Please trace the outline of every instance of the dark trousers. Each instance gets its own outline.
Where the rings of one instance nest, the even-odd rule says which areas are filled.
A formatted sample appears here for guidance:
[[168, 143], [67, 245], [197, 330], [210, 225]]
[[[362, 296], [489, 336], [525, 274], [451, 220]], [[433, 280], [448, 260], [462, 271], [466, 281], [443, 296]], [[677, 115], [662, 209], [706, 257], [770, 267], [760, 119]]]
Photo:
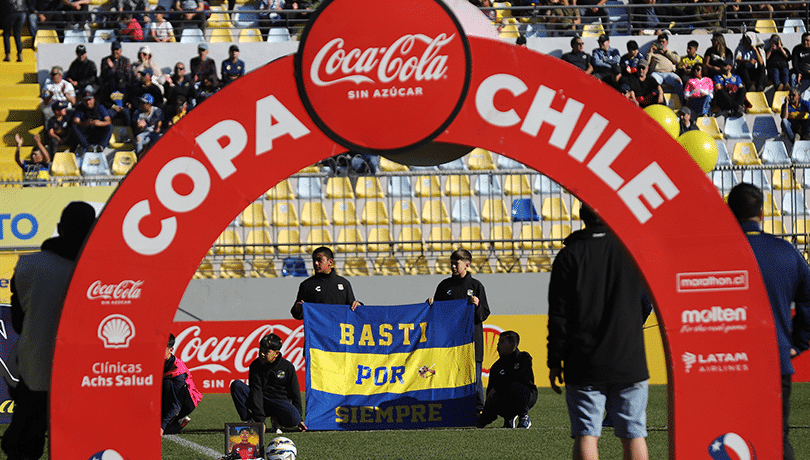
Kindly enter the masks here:
[[789, 423], [790, 399], [792, 379], [792, 375], [788, 374], [789, 375], [782, 375], [782, 396], [783, 418], [783, 460], [794, 460], [794, 453], [793, 448], [789, 440]]
[[722, 89], [715, 92], [714, 98], [718, 107], [722, 110], [739, 110], [737, 109], [744, 106], [746, 99], [746, 92], [745, 88], [739, 88], [733, 95]]
[[[296, 407], [291, 404], [289, 400], [275, 399], [263, 398], [264, 410], [266, 417], [275, 419], [281, 426], [288, 427], [293, 427], [298, 426], [302, 419], [301, 415]], [[253, 415], [248, 409], [246, 404], [249, 393], [249, 389], [247, 385], [240, 380], [235, 380], [230, 387], [230, 392], [236, 409], [239, 416], [242, 421], [251, 421]]]
[[495, 391], [493, 395], [487, 399], [480, 420], [479, 426], [491, 423], [499, 416], [503, 417], [506, 420], [519, 416], [527, 415], [530, 408], [536, 404], [536, 393], [532, 392], [527, 386], [514, 382], [504, 391]]
[[187, 386], [178, 387], [172, 384], [171, 379], [163, 379], [162, 385], [161, 412], [161, 427], [166, 435], [179, 432], [181, 428], [180, 424], [184, 417], [190, 414], [195, 408], [194, 404]]
[[481, 412], [484, 408], [485, 401], [484, 400], [484, 390], [482, 380], [482, 362], [476, 361], [476, 380], [477, 400], [476, 398], [478, 412]]
[[3, 435], [0, 445], [10, 460], [27, 459], [38, 459], [43, 455], [45, 442], [45, 435], [48, 428], [48, 403], [49, 393], [45, 391], [31, 391], [21, 379], [14, 389], [10, 389], [10, 393], [14, 402], [14, 409], [11, 423]]
[[21, 32], [24, 21], [25, 23], [26, 13], [24, 12], [13, 12], [9, 13], [5, 21], [3, 33], [4, 43], [4, 50], [7, 55], [10, 54], [11, 50], [10, 43], [12, 34], [13, 34], [17, 51], [20, 56], [22, 52]]

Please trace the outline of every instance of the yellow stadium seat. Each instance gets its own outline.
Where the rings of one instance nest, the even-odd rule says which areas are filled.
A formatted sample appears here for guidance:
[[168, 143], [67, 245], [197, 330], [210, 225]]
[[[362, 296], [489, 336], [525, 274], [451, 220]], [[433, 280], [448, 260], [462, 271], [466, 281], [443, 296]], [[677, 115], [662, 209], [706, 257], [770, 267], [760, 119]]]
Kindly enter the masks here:
[[732, 155], [732, 162], [736, 165], [759, 165], [761, 162], [757, 154], [756, 148], [753, 142], [747, 141], [742, 141], [735, 143]]
[[477, 226], [465, 226], [460, 229], [459, 247], [472, 251], [479, 251], [487, 249], [483, 242], [482, 243], [483, 237], [481, 227]]
[[431, 251], [449, 251], [453, 249], [453, 244], [452, 231], [450, 227], [432, 227], [430, 233], [427, 245]]
[[249, 42], [263, 42], [262, 34], [259, 29], [255, 28], [248, 28], [240, 30], [238, 41], [242, 43]]
[[501, 225], [499, 226], [492, 226], [490, 230], [490, 240], [492, 240], [493, 248], [497, 251], [509, 250], [510, 251], [514, 249], [514, 243], [506, 240], [513, 240], [513, 231], [510, 225]]
[[501, 39], [512, 41], [516, 39], [520, 36], [520, 32], [516, 18], [504, 18], [501, 22], [502, 26], [499, 31], [499, 35]]
[[406, 257], [404, 269], [405, 274], [414, 275], [427, 275], [431, 274], [430, 269], [427, 258], [423, 255], [414, 255]]
[[414, 186], [416, 196], [421, 197], [441, 197], [441, 189], [438, 177], [434, 176], [422, 175], [416, 179]]
[[197, 269], [193, 276], [193, 279], [211, 279], [216, 278], [216, 274], [213, 268], [213, 265], [209, 259], [203, 259]]
[[509, 213], [503, 200], [498, 198], [493, 199], [485, 199], [483, 206], [481, 216], [482, 221], [487, 223], [498, 222], [510, 222], [511, 218]]
[[380, 170], [386, 172], [395, 172], [408, 171], [408, 167], [404, 165], [394, 162], [384, 157], [380, 157]]
[[497, 19], [509, 18], [513, 17], [512, 13], [510, 8], [512, 7], [511, 2], [493, 2], [492, 5], [495, 9]]
[[747, 100], [752, 104], [752, 107], [746, 109], [746, 113], [753, 114], [771, 114], [772, 110], [768, 104], [767, 99], [764, 92], [753, 92], [747, 92], [746, 95]]
[[329, 221], [327, 217], [325, 207], [321, 201], [313, 201], [309, 202], [304, 202], [301, 213], [301, 224], [305, 226], [324, 226], [329, 225]]
[[699, 130], [711, 136], [715, 139], [722, 140], [724, 137], [715, 118], [708, 116], [703, 117], [698, 117], [695, 123]]
[[519, 256], [513, 253], [511, 254], [502, 254], [497, 257], [496, 268], [496, 273], [523, 273], [523, 268]]
[[680, 97], [672, 97], [675, 96], [671, 93], [664, 93], [665, 105], [671, 109], [676, 112], [682, 108]]
[[369, 276], [369, 270], [366, 259], [359, 257], [353, 258], [348, 258], [344, 261], [343, 270], [344, 275], [349, 276]]
[[[810, 220], [806, 219], [795, 219], [793, 226], [793, 233], [795, 234], [796, 242], [800, 244], [806, 244], [810, 239], [808, 236], [810, 229]], [[783, 228], [781, 233], [785, 233]], [[782, 221], [775, 221], [778, 222]]]
[[137, 162], [137, 156], [134, 151], [119, 151], [115, 153], [112, 164], [111, 169], [112, 174], [115, 175], [122, 176], [127, 174]]
[[527, 257], [526, 271], [533, 273], [543, 272], [547, 272], [551, 271], [551, 267], [552, 263], [551, 259], [548, 255], [544, 254], [532, 254]]
[[392, 276], [397, 276], [402, 274], [398, 260], [394, 256], [390, 255], [382, 255], [377, 257], [375, 261], [375, 275]]
[[571, 218], [574, 220], [581, 220], [580, 213], [580, 209], [581, 211], [582, 204], [580, 200], [574, 197], [571, 214]]
[[762, 223], [762, 228], [764, 232], [771, 234], [777, 235], [781, 235], [785, 234], [785, 230], [782, 220], [766, 219]]
[[524, 174], [511, 174], [506, 176], [505, 175], [503, 189], [505, 195], [532, 195], [532, 190], [528, 176]]
[[113, 134], [109, 142], [109, 147], [115, 149], [127, 149], [129, 150], [134, 149], [134, 143], [135, 137], [131, 127], [127, 126], [113, 126]]
[[253, 229], [248, 232], [245, 243], [245, 252], [248, 254], [271, 254], [275, 251], [272, 245], [272, 240], [269, 231], [266, 229]]
[[773, 170], [772, 181], [773, 188], [779, 190], [796, 190], [800, 188], [799, 184], [790, 169], [777, 169]]
[[343, 228], [338, 233], [336, 250], [339, 252], [365, 252], [365, 246], [363, 243], [363, 239], [358, 228]]
[[452, 273], [452, 270], [450, 265], [449, 254], [445, 256], [439, 256], [436, 260], [434, 267], [434, 274], [448, 275]]
[[328, 177], [326, 185], [326, 198], [343, 199], [353, 199], [355, 198], [350, 179], [347, 177]]
[[250, 274], [250, 277], [259, 278], [266, 278], [277, 277], [277, 274], [275, 264], [272, 259], [253, 259], [251, 263], [252, 267]]
[[776, 217], [781, 216], [781, 212], [776, 201], [771, 192], [765, 192], [764, 195], [763, 211], [765, 217], [769, 217], [776, 216]]
[[397, 246], [397, 251], [407, 251], [411, 252], [423, 250], [422, 237], [422, 231], [420, 227], [404, 227], [400, 232], [398, 239], [399, 243]]
[[570, 220], [571, 218], [564, 200], [560, 197], [547, 197], [543, 200], [541, 213], [544, 220], [553, 220], [557, 221], [566, 220]]
[[582, 37], [598, 37], [601, 35], [605, 34], [605, 29], [601, 22], [595, 22], [593, 23], [588, 23], [583, 25]]
[[208, 41], [211, 43], [223, 43], [234, 42], [233, 37], [230, 28], [211, 28], [209, 33], [209, 37]]
[[215, 253], [222, 255], [237, 255], [245, 254], [240, 235], [235, 230], [227, 229], [220, 234], [215, 243]]
[[263, 203], [259, 202], [254, 202], [249, 205], [243, 211], [240, 216], [241, 225], [247, 227], [269, 227], [269, 223], [264, 208]]
[[310, 165], [300, 170], [298, 173], [303, 174], [315, 174], [320, 172], [319, 166], [315, 165]]
[[424, 203], [422, 211], [422, 222], [432, 224], [450, 223], [450, 218], [445, 203], [439, 200], [429, 200]]
[[492, 154], [487, 150], [480, 148], [476, 148], [468, 154], [467, 165], [470, 170], [495, 170], [496, 166]]
[[465, 175], [451, 176], [447, 176], [445, 180], [445, 195], [450, 196], [472, 196], [473, 194], [470, 183], [469, 176]]
[[524, 224], [521, 229], [520, 236], [520, 248], [528, 250], [537, 250], [542, 249], [548, 245], [543, 240], [543, 230], [541, 225], [537, 224]]
[[284, 179], [275, 186], [266, 192], [265, 197], [269, 200], [291, 200], [295, 198], [295, 196], [289, 181], [289, 179]]
[[48, 29], [38, 29], [34, 41], [34, 49], [36, 50], [39, 44], [45, 43], [50, 44], [56, 44], [60, 43], [56, 30]]
[[384, 198], [384, 193], [379, 178], [375, 177], [361, 177], [357, 179], [355, 195], [359, 198]]
[[473, 256], [473, 258], [470, 267], [470, 271], [474, 274], [490, 274], [494, 273], [492, 265], [489, 257], [485, 256]]
[[50, 168], [50, 175], [53, 176], [63, 177], [70, 176], [79, 176], [81, 175], [79, 166], [75, 155], [69, 151], [55, 152]]
[[291, 202], [279, 202], [274, 204], [272, 215], [272, 225], [280, 227], [295, 227], [299, 226], [299, 222], [296, 210]]
[[758, 19], [754, 26], [755, 31], [760, 34], [777, 34], [779, 33], [777, 25], [773, 19]]
[[389, 215], [384, 202], [380, 200], [372, 200], [366, 202], [361, 213], [360, 222], [365, 225], [387, 225], [389, 222]]
[[307, 244], [307, 248], [305, 252], [311, 253], [317, 248], [321, 246], [332, 246], [333, 240], [330, 231], [327, 229], [311, 229], [308, 234], [306, 242]]
[[220, 264], [219, 278], [223, 279], [242, 278], [245, 276], [244, 263], [239, 259], [223, 259]]
[[771, 106], [772, 111], [780, 115], [782, 106], [785, 100], [788, 96], [788, 91], [775, 91], [773, 96], [773, 100]]
[[552, 239], [551, 243], [551, 247], [558, 249], [562, 248], [562, 242], [571, 232], [571, 224], [553, 224], [551, 228], [550, 237]]
[[375, 227], [368, 230], [367, 249], [371, 252], [387, 252], [391, 249], [392, 241], [389, 229], [382, 227]]
[[295, 229], [283, 229], [278, 232], [277, 238], [278, 242], [278, 254], [297, 253], [301, 253], [301, 239], [299, 230]]
[[353, 201], [337, 201], [333, 203], [332, 220], [335, 225], [341, 226], [350, 225], [357, 225], [358, 221], [357, 218], [355, 205]]
[[393, 220], [394, 224], [403, 225], [411, 225], [420, 223], [420, 219], [413, 201], [411, 200], [403, 200], [399, 201], [396, 201], [393, 206], [392, 211]]
[[208, 28], [225, 28], [230, 29], [233, 25], [230, 16], [227, 12], [223, 11], [225, 9], [221, 6], [211, 6], [209, 12], [210, 10], [210, 15], [206, 23]]

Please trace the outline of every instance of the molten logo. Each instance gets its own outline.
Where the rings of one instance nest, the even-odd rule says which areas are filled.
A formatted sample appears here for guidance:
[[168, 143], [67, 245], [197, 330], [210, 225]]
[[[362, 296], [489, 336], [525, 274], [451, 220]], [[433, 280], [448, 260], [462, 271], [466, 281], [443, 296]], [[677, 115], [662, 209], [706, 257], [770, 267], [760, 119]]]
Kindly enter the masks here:
[[143, 281], [125, 280], [115, 284], [104, 284], [99, 280], [97, 280], [88, 287], [86, 295], [89, 300], [103, 299], [106, 300], [130, 300], [140, 298]]

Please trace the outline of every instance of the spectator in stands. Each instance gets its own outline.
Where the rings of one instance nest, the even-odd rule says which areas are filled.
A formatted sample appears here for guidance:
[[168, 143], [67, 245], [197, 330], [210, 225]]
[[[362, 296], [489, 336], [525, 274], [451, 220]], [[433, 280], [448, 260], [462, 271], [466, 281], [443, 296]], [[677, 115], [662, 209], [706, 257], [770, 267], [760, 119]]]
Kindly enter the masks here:
[[631, 27], [634, 35], [658, 35], [668, 27], [668, 23], [667, 7], [660, 6], [656, 5], [656, 0], [633, 0], [632, 3], [640, 6], [630, 9]]
[[78, 44], [75, 50], [77, 57], [71, 64], [64, 76], [64, 78], [76, 88], [84, 88], [89, 85], [98, 88], [98, 70], [96, 64], [88, 58], [87, 50], [84, 44]]
[[688, 81], [684, 91], [684, 96], [691, 111], [697, 114], [698, 117], [710, 115], [712, 101], [714, 94], [714, 85], [712, 79], [703, 76], [703, 65], [697, 62], [692, 68], [691, 77]]
[[49, 23], [53, 21], [61, 21], [61, 13], [58, 11], [61, 4], [60, 0], [29, 0], [29, 8], [31, 11], [28, 17], [28, 25], [30, 32], [33, 37], [36, 37], [40, 23]]
[[750, 3], [742, 0], [732, 0], [726, 4], [726, 19], [728, 27], [735, 33], [741, 33], [748, 29], [753, 28], [754, 22], [753, 11]]
[[610, 85], [615, 87], [621, 75], [621, 68], [620, 64], [621, 58], [619, 51], [615, 48], [610, 47], [610, 39], [608, 35], [603, 34], [598, 37], [598, 47], [593, 50], [592, 55], [593, 75]]
[[200, 43], [198, 46], [198, 55], [190, 60], [189, 68], [193, 82], [201, 82], [204, 76], [211, 76], [215, 84], [217, 83], [216, 68], [215, 62], [209, 56], [208, 58], [209, 50], [207, 43]]
[[152, 82], [152, 69], [149, 67], [141, 69], [138, 73], [138, 78], [141, 83], [129, 93], [130, 97], [128, 101], [129, 106], [133, 111], [140, 105], [143, 95], [148, 94], [152, 96], [152, 104], [162, 110], [164, 106], [163, 94], [159, 87]]
[[144, 15], [144, 12], [149, 9], [149, 3], [145, 0], [113, 0], [117, 11], [122, 12], [131, 12], [137, 21], [142, 22], [149, 17]]
[[692, 119], [692, 111], [687, 107], [682, 107], [677, 114], [679, 118], [680, 130], [680, 135], [681, 135], [688, 131], [698, 130], [698, 128]]
[[715, 89], [715, 93], [714, 97], [718, 107], [727, 117], [731, 115], [736, 116], [742, 116], [745, 107], [751, 105], [746, 99], [746, 89], [741, 79], [738, 75], [732, 73], [732, 63], [725, 62], [723, 69], [723, 73], [714, 77]]
[[657, 81], [659, 85], [667, 84], [671, 86], [683, 103], [683, 84], [681, 78], [675, 73], [676, 67], [680, 60], [677, 53], [668, 49], [669, 34], [663, 33], [658, 36], [657, 41], [652, 44], [651, 51], [649, 55], [649, 68], [650, 76]]
[[[581, 17], [601, 19], [601, 23], [605, 25], [609, 24], [609, 16], [607, 11], [600, 7], [607, 3], [607, 0], [576, 0], [575, 4], [579, 7]], [[592, 19], [585, 22], [591, 22], [596, 19]]]
[[691, 5], [687, 6], [683, 8], [683, 15], [678, 18], [678, 21], [686, 26], [684, 32], [688, 33], [693, 29], [713, 30], [720, 27], [720, 21], [722, 17], [722, 12], [716, 1], [698, 0], [691, 0]]
[[120, 42], [114, 41], [111, 45], [111, 55], [102, 59], [100, 66], [101, 75], [99, 80], [101, 81], [100, 96], [104, 102], [113, 102], [109, 98], [112, 93], [118, 91], [125, 95], [135, 80], [130, 61], [127, 57], [123, 56]]
[[60, 147], [67, 147], [71, 149], [76, 146], [71, 144], [71, 134], [70, 119], [67, 114], [67, 106], [64, 102], [58, 101], [53, 103], [52, 108], [54, 115], [45, 123], [45, 131], [50, 154], [53, 156]]
[[111, 103], [104, 104], [111, 118], [112, 124], [120, 126], [131, 126], [131, 114], [127, 103], [124, 99], [125, 95], [119, 91], [115, 91], [110, 96]]
[[180, 104], [180, 98], [182, 97], [184, 102], [188, 103], [188, 109], [193, 108], [195, 92], [194, 84], [186, 72], [185, 64], [181, 62], [177, 62], [174, 68], [174, 72], [171, 76], [167, 77], [167, 81], [164, 85], [164, 92], [166, 99], [165, 112], [169, 114], [176, 113], [177, 108]]
[[132, 13], [127, 12], [122, 15], [122, 19], [119, 24], [119, 35], [122, 42], [142, 42], [144, 37], [143, 30], [141, 25]]
[[687, 43], [687, 54], [681, 57], [680, 61], [678, 64], [676, 72], [682, 81], [687, 81], [691, 76], [692, 66], [697, 63], [703, 63], [703, 58], [697, 54], [699, 45], [697, 41], [692, 40]]
[[244, 75], [245, 69], [245, 65], [243, 61], [239, 59], [239, 48], [235, 43], [229, 47], [229, 58], [225, 60], [221, 63], [221, 71], [222, 85], [224, 86], [234, 81], [238, 78]]
[[179, 96], [176, 103], [175, 108], [175, 114], [169, 119], [167, 123], [167, 127], [169, 128], [179, 122], [187, 113], [188, 108], [188, 104], [184, 96]]
[[35, 134], [33, 137], [35, 144], [31, 152], [30, 161], [21, 159], [21, 148], [23, 144], [23, 138], [17, 133], [15, 136], [16, 143], [15, 160], [22, 170], [23, 174], [25, 180], [37, 180], [39, 172], [43, 171], [47, 172], [49, 169], [51, 158], [42, 142], [39, 134]]
[[205, 2], [198, 0], [176, 0], [173, 7], [173, 10], [179, 12], [179, 19], [176, 25], [175, 23], [173, 28], [177, 29], [179, 34], [182, 34], [182, 29], [193, 28], [197, 28], [201, 30], [205, 30], [205, 17], [203, 13]]
[[154, 61], [152, 52], [149, 46], [143, 45], [145, 46], [140, 47], [138, 54], [138, 60], [133, 65], [133, 73], [137, 74], [142, 70], [148, 68], [152, 70], [152, 79], [154, 84], [161, 85], [166, 81], [160, 66]]
[[2, 24], [5, 56], [4, 61], [9, 63], [11, 53], [10, 46], [11, 36], [13, 32], [17, 53], [17, 62], [22, 62], [22, 45], [21, 34], [22, 28], [27, 16], [28, 6], [26, 0], [3, 0], [2, 4], [3, 18]]
[[43, 89], [42, 100], [42, 105], [43, 121], [46, 121], [53, 116], [52, 103], [59, 101], [67, 103], [68, 109], [72, 108], [76, 101], [76, 94], [75, 89], [71, 83], [63, 79], [63, 69], [59, 66], [53, 66], [50, 73], [50, 78], [46, 79]]
[[633, 74], [637, 72], [637, 65], [642, 60], [646, 60], [643, 54], [639, 50], [638, 43], [634, 40], [629, 40], [626, 45], [627, 50], [627, 54], [623, 55], [621, 59], [622, 72], [622, 76]]
[[214, 77], [210, 75], [207, 75], [203, 77], [202, 81], [195, 84], [196, 92], [195, 99], [197, 104], [200, 104], [217, 92], [218, 87], [214, 80]]
[[165, 19], [166, 9], [160, 5], [155, 8], [154, 13], [155, 19], [151, 24], [149, 33], [152, 41], [164, 43], [169, 42], [174, 42], [176, 41], [172, 24]]
[[663, 90], [656, 80], [647, 75], [648, 64], [646, 60], [640, 60], [636, 66], [637, 72], [623, 76], [620, 82], [620, 91], [630, 100], [643, 108], [655, 104], [664, 104]]
[[556, 8], [543, 10], [543, 15], [545, 16], [551, 36], [561, 36], [574, 34], [581, 21], [579, 9], [573, 8], [570, 0], [545, 0], [544, 3]]
[[703, 60], [705, 68], [704, 70], [707, 76], [712, 78], [723, 73], [723, 68], [725, 63], [734, 64], [734, 57], [732, 53], [728, 48], [724, 37], [722, 33], [717, 32], [713, 34], [711, 41], [712, 45], [705, 52]]
[[109, 141], [112, 135], [113, 129], [110, 116], [105, 108], [95, 100], [95, 95], [91, 92], [87, 92], [84, 96], [81, 104], [79, 104], [73, 116], [72, 131], [78, 145], [76, 152], [77, 157], [79, 161], [87, 149], [104, 149], [108, 147]]
[[562, 54], [561, 59], [579, 68], [589, 74], [593, 74], [592, 57], [583, 51], [584, 43], [581, 37], [576, 36], [571, 39], [571, 46], [572, 50], [570, 52]]
[[735, 73], [740, 76], [745, 86], [748, 91], [763, 91], [766, 81], [766, 70], [764, 52], [761, 48], [762, 43], [755, 32], [747, 32], [742, 36], [735, 53], [735, 58], [736, 64]]
[[134, 131], [136, 135], [136, 154], [140, 160], [143, 155], [159, 138], [161, 134], [163, 118], [163, 114], [160, 108], [154, 106], [152, 95], [148, 94], [143, 94], [140, 99], [140, 108], [136, 112], [134, 117], [135, 121]]
[[281, 12], [285, 7], [285, 0], [256, 0], [255, 9], [260, 11], [258, 15], [259, 19], [259, 28], [265, 40], [266, 40], [270, 29], [274, 27], [283, 27], [284, 23]]
[[769, 80], [773, 85], [775, 90], [780, 91], [787, 90], [790, 86], [790, 74], [789, 67], [791, 59], [791, 54], [783, 45], [779, 34], [773, 34], [769, 41], [770, 46], [766, 51], [766, 66]]
[[806, 32], [801, 35], [801, 43], [795, 46], [791, 52], [793, 76], [792, 85], [795, 86], [800, 86], [805, 80], [810, 81], [810, 32]]
[[70, 27], [74, 29], [82, 29], [89, 16], [87, 13], [90, 0], [60, 0], [60, 8], [64, 13], [63, 17], [64, 23], [64, 27]]
[[783, 135], [789, 139], [795, 141], [803, 139], [810, 139], [808, 136], [808, 125], [810, 122], [810, 103], [801, 98], [798, 88], [792, 87], [789, 91], [788, 96], [782, 105], [781, 113], [782, 123], [781, 121]]

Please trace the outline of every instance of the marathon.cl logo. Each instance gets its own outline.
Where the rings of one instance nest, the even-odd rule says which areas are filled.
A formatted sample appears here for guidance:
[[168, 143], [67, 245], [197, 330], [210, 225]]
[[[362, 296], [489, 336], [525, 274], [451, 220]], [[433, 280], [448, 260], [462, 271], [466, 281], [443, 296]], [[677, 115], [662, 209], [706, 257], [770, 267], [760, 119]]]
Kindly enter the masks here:
[[748, 270], [735, 270], [733, 271], [697, 272], [691, 273], [680, 273], [676, 275], [676, 287], [678, 292], [697, 292], [710, 291], [733, 290], [747, 290], [749, 285]]
[[718, 437], [709, 445], [708, 452], [713, 460], [757, 460], [756, 452], [753, 446], [750, 442], [746, 442], [741, 436], [733, 432], [729, 432]]
[[133, 323], [127, 316], [120, 314], [112, 314], [103, 319], [98, 326], [97, 334], [104, 344], [104, 348], [128, 348], [131, 340], [135, 335], [135, 328]]
[[685, 372], [689, 374], [696, 365], [696, 370], [701, 373], [730, 372], [744, 372], [750, 370], [748, 365], [749, 359], [745, 352], [722, 353], [696, 354], [689, 352], [684, 352], [682, 356]]
[[86, 296], [88, 300], [102, 300], [102, 305], [111, 304], [131, 304], [132, 299], [139, 299], [141, 295], [141, 287], [143, 284], [143, 280], [124, 280], [114, 284], [104, 284], [99, 280], [95, 280], [88, 288], [86, 292]]
[[747, 329], [747, 306], [735, 308], [723, 308], [719, 306], [712, 306], [711, 308], [702, 310], [683, 310], [681, 320], [682, 320], [681, 333], [702, 332], [722, 332], [727, 333], [731, 331], [743, 331]]
[[[302, 44], [294, 59], [295, 78], [301, 100], [311, 118], [325, 134], [345, 147], [357, 151], [393, 153], [410, 150], [428, 142], [444, 131], [460, 111], [470, 86], [471, 55], [469, 43], [457, 18], [442, 0], [412, 0], [386, 3], [387, 14], [396, 20], [379, 22], [378, 12], [362, 0], [324, 0], [316, 11], [302, 34]], [[336, 29], [336, 24], [345, 25], [348, 17], [355, 26]]]

